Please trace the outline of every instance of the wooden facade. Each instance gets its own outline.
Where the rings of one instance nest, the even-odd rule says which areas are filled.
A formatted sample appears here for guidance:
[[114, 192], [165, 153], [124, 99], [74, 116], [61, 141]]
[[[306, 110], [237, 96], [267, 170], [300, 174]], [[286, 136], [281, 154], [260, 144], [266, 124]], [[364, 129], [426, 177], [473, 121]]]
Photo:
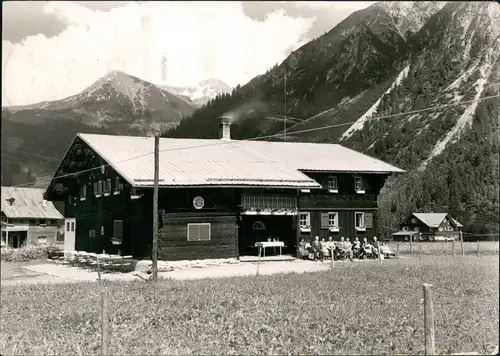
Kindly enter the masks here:
[[[322, 185], [321, 189], [302, 190], [294, 188], [216, 187], [160, 187], [158, 205], [160, 221], [158, 257], [162, 260], [175, 260], [237, 257], [242, 254], [257, 253], [252, 247], [256, 241], [264, 241], [270, 237], [277, 237], [286, 244], [288, 253], [295, 253], [297, 244], [300, 238], [310, 239], [317, 235], [326, 238], [331, 235], [336, 241], [342, 237], [366, 237], [370, 239], [377, 234], [377, 197], [386, 179], [389, 174], [364, 174], [325, 172], [303, 172]], [[139, 258], [151, 258], [153, 209], [153, 188], [133, 188], [101, 157], [77, 137], [58, 170], [57, 174], [66, 176], [53, 181], [46, 193], [47, 199], [54, 201], [66, 201], [65, 214], [67, 218], [76, 218], [76, 249], [91, 252], [119, 252]], [[121, 244], [113, 245], [111, 241], [112, 236], [121, 239]], [[308, 228], [300, 220], [307, 216]], [[68, 175], [76, 172], [83, 172], [77, 175]]]

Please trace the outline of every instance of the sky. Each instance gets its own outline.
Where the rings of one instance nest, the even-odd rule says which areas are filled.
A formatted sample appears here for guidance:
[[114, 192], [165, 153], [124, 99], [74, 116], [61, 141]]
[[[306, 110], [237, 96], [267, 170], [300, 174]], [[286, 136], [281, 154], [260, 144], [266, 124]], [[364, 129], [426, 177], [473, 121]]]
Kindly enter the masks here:
[[209, 78], [218, 78], [231, 86], [242, 85], [284, 59], [295, 49], [328, 31], [353, 12], [369, 6], [374, 2], [293, 2], [289, 1], [251, 2], [228, 1], [224, 2], [198, 2], [62, 1], [3, 1], [2, 9], [2, 105], [25, 105], [43, 101], [61, 99], [78, 93], [111, 70], [120, 70], [156, 84], [167, 84], [173, 86], [188, 86]]

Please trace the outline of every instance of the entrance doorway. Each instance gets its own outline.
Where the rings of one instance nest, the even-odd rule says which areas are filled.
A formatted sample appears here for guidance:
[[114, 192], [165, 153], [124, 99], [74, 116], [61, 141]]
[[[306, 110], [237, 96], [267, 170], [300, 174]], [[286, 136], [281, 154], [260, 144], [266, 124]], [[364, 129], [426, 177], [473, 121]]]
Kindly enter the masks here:
[[64, 242], [64, 251], [68, 252], [69, 251], [74, 251], [75, 249], [76, 237], [76, 218], [66, 218], [65, 221]]
[[[241, 219], [239, 227], [239, 233], [238, 246], [240, 256], [248, 255], [257, 256], [258, 251], [254, 243], [266, 241], [275, 238], [285, 243], [285, 247], [281, 250], [283, 254], [294, 254], [296, 249], [296, 217], [283, 215], [241, 215]], [[271, 248], [268, 252], [271, 253]]]
[[26, 245], [27, 241], [27, 231], [18, 231], [14, 232], [10, 232], [5, 236], [6, 242], [6, 247], [11, 248], [20, 248]]

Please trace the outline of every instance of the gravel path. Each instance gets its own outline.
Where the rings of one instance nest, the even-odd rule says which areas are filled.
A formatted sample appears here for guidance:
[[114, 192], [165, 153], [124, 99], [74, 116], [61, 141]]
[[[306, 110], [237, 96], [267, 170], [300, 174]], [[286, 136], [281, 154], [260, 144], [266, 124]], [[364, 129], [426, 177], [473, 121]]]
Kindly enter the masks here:
[[[296, 261], [261, 262], [259, 266], [255, 263], [243, 263], [225, 264], [214, 266], [195, 267], [177, 268], [169, 272], [159, 272], [159, 278], [182, 280], [256, 275], [257, 267], [260, 275], [270, 275], [280, 273], [304, 273], [324, 271], [332, 269], [330, 261], [318, 262], [295, 260]], [[60, 283], [93, 282], [97, 281], [98, 276], [97, 272], [60, 264], [42, 262], [37, 264], [19, 265], [12, 265], [8, 266], [13, 273], [2, 272], [2, 285], [49, 283]], [[149, 274], [138, 272], [129, 273], [101, 273], [102, 279], [114, 281], [129, 281], [149, 278]], [[376, 261], [358, 261], [352, 262], [335, 262], [335, 268], [343, 268], [361, 263], [376, 263]], [[8, 275], [16, 276], [9, 279]], [[2, 271], [5, 266], [2, 262]]]

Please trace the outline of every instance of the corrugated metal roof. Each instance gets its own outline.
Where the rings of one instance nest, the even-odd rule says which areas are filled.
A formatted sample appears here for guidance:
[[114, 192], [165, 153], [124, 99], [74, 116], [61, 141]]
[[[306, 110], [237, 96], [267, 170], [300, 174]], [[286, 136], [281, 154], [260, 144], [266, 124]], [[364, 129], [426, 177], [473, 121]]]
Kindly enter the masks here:
[[414, 213], [412, 214], [429, 227], [437, 228], [443, 221], [448, 214], [446, 213]]
[[[48, 201], [43, 204], [44, 198], [43, 197], [44, 189], [11, 187], [1, 187], [1, 210], [8, 218], [29, 218], [52, 219], [64, 219], [64, 216], [57, 210], [52, 202]], [[15, 199], [12, 205], [7, 201], [12, 198]]]
[[[252, 141], [229, 141], [201, 139], [184, 139], [160, 138], [159, 175], [161, 186], [209, 185], [282, 186], [309, 188], [320, 187], [320, 185], [300, 171], [367, 172], [378, 173], [395, 173], [404, 171], [379, 160], [335, 144], [291, 143]], [[154, 175], [154, 137], [119, 136], [88, 134], [78, 134], [88, 144], [128, 181], [135, 186], [151, 186]]]

